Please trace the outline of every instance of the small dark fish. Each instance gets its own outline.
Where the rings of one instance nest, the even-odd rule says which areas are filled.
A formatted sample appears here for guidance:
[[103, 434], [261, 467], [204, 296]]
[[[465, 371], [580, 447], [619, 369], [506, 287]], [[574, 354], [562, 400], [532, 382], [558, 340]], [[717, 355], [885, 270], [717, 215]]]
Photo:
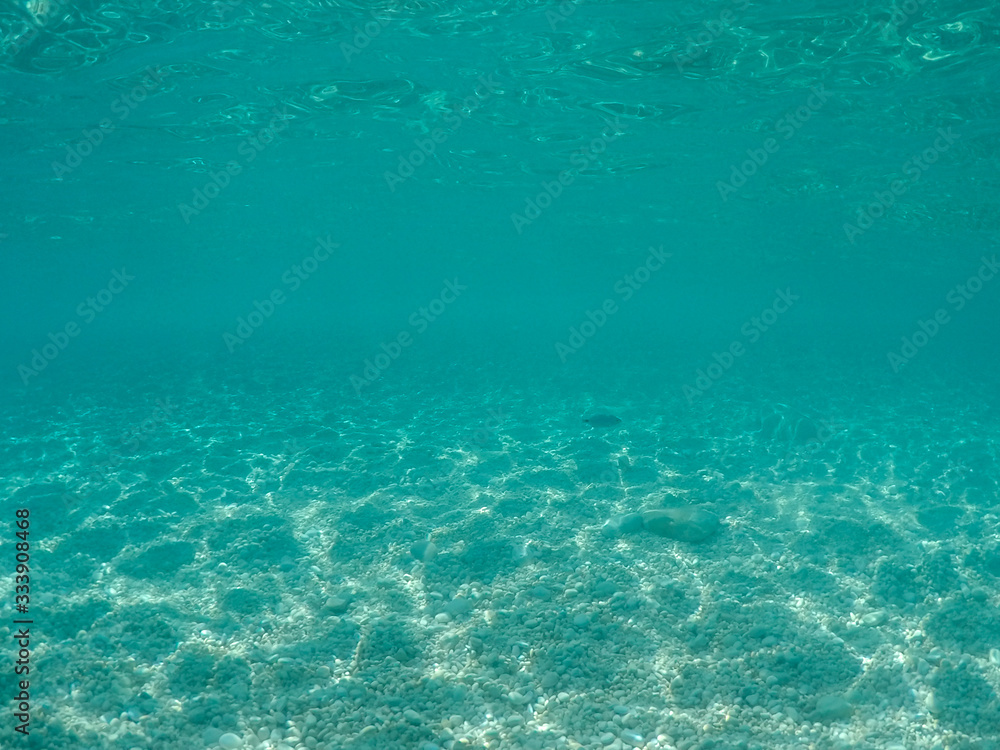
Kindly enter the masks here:
[[429, 562], [434, 559], [437, 553], [437, 547], [431, 540], [422, 540], [414, 543], [410, 549], [411, 555], [418, 560], [425, 562]]
[[621, 419], [613, 415], [604, 413], [598, 413], [585, 418], [584, 421], [594, 428], [605, 428], [612, 427], [620, 423]]

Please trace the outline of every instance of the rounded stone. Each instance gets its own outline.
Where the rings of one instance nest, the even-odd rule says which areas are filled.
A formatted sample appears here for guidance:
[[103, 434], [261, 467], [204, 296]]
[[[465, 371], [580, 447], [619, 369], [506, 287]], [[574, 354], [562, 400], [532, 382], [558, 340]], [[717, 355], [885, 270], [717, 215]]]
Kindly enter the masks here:
[[233, 733], [226, 733], [219, 736], [218, 743], [220, 747], [226, 750], [235, 750], [244, 746], [243, 738]]

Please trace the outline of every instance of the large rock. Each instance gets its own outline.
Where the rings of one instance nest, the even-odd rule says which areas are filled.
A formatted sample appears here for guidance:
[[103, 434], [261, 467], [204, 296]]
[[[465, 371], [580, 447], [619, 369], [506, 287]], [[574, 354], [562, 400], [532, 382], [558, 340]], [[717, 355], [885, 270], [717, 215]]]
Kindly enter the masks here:
[[688, 507], [648, 510], [642, 514], [643, 526], [646, 530], [661, 536], [688, 542], [698, 542], [708, 539], [718, 531], [720, 524], [719, 518], [713, 513], [702, 507]]

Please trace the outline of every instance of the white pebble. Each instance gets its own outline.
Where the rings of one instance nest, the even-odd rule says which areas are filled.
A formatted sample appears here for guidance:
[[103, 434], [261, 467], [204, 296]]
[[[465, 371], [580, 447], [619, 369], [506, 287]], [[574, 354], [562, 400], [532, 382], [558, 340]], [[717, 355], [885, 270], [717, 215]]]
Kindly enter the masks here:
[[232, 733], [226, 733], [221, 735], [218, 741], [219, 746], [228, 750], [234, 750], [243, 747], [244, 743], [242, 738]]

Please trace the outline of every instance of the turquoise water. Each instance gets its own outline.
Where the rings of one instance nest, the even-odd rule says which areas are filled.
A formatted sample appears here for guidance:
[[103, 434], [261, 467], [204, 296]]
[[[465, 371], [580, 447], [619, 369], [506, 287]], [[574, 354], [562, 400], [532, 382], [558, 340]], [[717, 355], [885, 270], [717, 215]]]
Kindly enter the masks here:
[[0, 4], [0, 240], [3, 431], [0, 560], [0, 748], [415, 750], [806, 748], [1000, 748], [1000, 584], [997, 185], [997, 7], [964, 3], [561, 2], [437, 3], [35, 0]]

